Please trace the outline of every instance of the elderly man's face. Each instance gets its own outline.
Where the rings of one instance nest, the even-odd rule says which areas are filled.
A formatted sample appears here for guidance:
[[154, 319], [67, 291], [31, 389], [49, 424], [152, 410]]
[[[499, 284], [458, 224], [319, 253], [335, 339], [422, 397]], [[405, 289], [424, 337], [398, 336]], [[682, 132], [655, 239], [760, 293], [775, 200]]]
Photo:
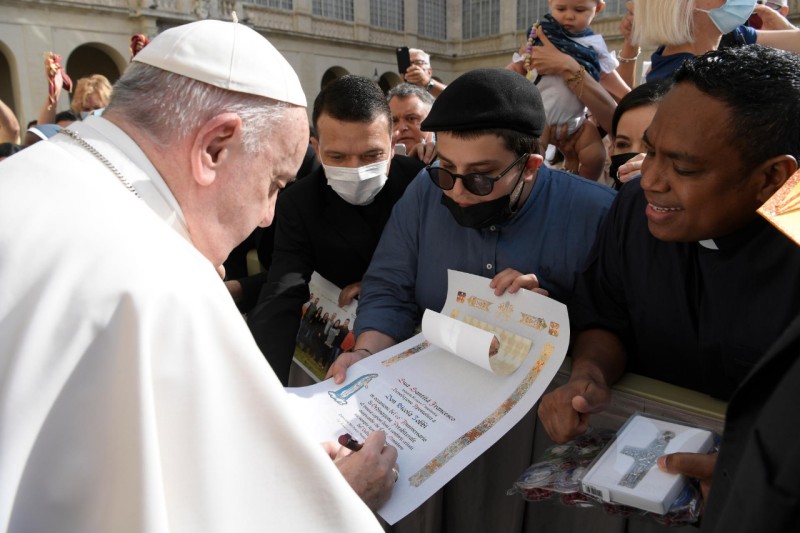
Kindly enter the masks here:
[[406, 153], [409, 153], [414, 146], [423, 142], [429, 142], [432, 137], [432, 133], [428, 132], [423, 132], [420, 128], [420, 124], [428, 115], [430, 108], [426, 105], [416, 96], [409, 96], [404, 98], [392, 97], [388, 104], [392, 112], [393, 128], [392, 140], [393, 144], [403, 144], [406, 148]]
[[433, 73], [430, 64], [426, 59], [421, 53], [413, 50], [410, 54], [410, 60], [412, 65], [416, 65], [423, 69], [429, 76]]
[[[468, 139], [457, 138], [448, 132], [442, 132], [437, 135], [437, 149], [441, 168], [453, 173], [463, 175], [473, 173], [497, 176], [507, 169], [520, 157], [507, 148], [501, 138], [493, 134], [487, 134]], [[475, 195], [464, 188], [462, 179], [456, 179], [452, 189], [442, 192], [460, 206], [464, 207], [493, 200], [507, 194], [511, 194], [518, 182], [530, 183], [534, 180], [540, 157], [533, 154], [526, 159], [524, 158], [506, 173], [501, 179], [494, 183], [493, 189], [488, 195], [482, 196]]]
[[242, 154], [241, 177], [247, 185], [238, 190], [239, 201], [234, 203], [233, 210], [238, 213], [237, 218], [241, 219], [240, 230], [243, 234], [240, 240], [244, 240], [256, 226], [266, 227], [272, 223], [278, 191], [283, 188], [293, 179], [302, 162], [308, 143], [308, 121], [305, 109], [293, 107], [285, 110], [285, 115], [279, 124], [275, 125], [269, 139], [265, 144], [265, 148], [254, 154]]
[[724, 104], [700, 91], [691, 83], [679, 83], [665, 96], [645, 134], [646, 157], [643, 163], [641, 185], [648, 203], [646, 209], [649, 231], [660, 240], [685, 242], [716, 238], [730, 234], [745, 225], [756, 216], [755, 211], [766, 198], [759, 199], [758, 180], [745, 173], [739, 142], [731, 138], [729, 123], [736, 118]]

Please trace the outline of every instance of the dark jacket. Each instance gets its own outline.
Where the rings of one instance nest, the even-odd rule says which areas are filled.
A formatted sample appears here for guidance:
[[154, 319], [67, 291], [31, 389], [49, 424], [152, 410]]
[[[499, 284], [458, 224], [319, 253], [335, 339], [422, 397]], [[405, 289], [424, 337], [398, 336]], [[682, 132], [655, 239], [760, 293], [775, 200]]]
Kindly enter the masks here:
[[364, 206], [354, 206], [341, 199], [328, 185], [322, 167], [281, 194], [277, 201], [275, 219], [275, 242], [267, 282], [262, 288], [258, 303], [248, 317], [248, 324], [260, 348], [282, 382], [287, 383], [303, 304], [309, 300], [308, 282], [314, 271], [341, 288], [360, 280], [367, 268], [392, 208], [411, 181], [424, 166], [420, 161], [403, 156], [395, 156], [392, 161], [387, 182], [371, 204]]
[[726, 415], [726, 423], [708, 502], [702, 524], [703, 531], [724, 532], [781, 532], [800, 531], [800, 423], [796, 411], [800, 403], [800, 318], [799, 316], [769, 350], [736, 392], [730, 401]]

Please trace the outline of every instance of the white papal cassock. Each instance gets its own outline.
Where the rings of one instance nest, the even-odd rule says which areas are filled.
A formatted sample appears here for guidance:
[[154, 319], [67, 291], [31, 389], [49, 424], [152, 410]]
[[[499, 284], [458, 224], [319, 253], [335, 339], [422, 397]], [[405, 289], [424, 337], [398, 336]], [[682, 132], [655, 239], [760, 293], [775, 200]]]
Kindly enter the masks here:
[[192, 246], [178, 203], [141, 150], [122, 131], [100, 117], [71, 127], [117, 167], [143, 197], [137, 199], [100, 160], [62, 133], [0, 163], [0, 531], [63, 532], [136, 532], [363, 531], [380, 530], [377, 520], [346, 483], [318, 443], [305, 438], [288, 405], [281, 386], [263, 358], [212, 265]]

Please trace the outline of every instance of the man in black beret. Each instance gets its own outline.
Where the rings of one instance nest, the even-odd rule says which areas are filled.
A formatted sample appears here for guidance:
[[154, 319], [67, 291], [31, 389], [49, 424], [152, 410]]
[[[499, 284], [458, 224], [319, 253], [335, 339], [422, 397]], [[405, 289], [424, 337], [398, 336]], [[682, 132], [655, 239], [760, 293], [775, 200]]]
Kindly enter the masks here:
[[587, 254], [599, 226], [614, 196], [609, 189], [578, 177], [543, 167], [538, 142], [546, 121], [539, 91], [528, 80], [504, 69], [480, 69], [463, 74], [442, 92], [422, 125], [423, 130], [437, 132], [438, 161], [427, 167], [412, 183], [393, 211], [363, 282], [356, 326], [357, 343], [354, 351], [341, 357], [331, 373], [343, 380], [346, 367], [357, 360], [411, 336], [425, 309], [441, 310], [446, 298], [448, 268], [487, 277], [498, 296], [507, 290], [512, 294], [522, 287], [547, 294], [565, 303], [570, 299], [577, 274]]
[[[356, 325], [357, 342], [353, 351], [342, 354], [329, 372], [341, 383], [348, 365], [411, 336], [425, 308], [441, 311], [446, 297], [448, 268], [483, 276], [498, 295], [524, 288], [541, 291], [562, 302], [569, 302], [577, 275], [615, 194], [610, 189], [570, 174], [549, 169], [542, 164], [538, 141], [546, 120], [536, 85], [516, 73], [502, 69], [483, 69], [466, 73], [449, 85], [434, 103], [422, 129], [436, 132], [439, 160], [421, 172], [395, 206], [363, 281]], [[491, 510], [456, 518], [464, 524], [452, 524], [453, 530], [478, 531], [496, 530], [522, 510], [512, 498], [493, 498], [491, 494], [505, 494], [505, 486], [493, 485], [494, 479], [469, 480], [469, 472], [460, 474], [452, 483], [472, 486], [467, 490], [491, 499]], [[492, 471], [514, 469], [517, 473], [530, 464], [530, 447], [523, 445], [532, 438], [535, 418], [533, 412], [483, 456]]]

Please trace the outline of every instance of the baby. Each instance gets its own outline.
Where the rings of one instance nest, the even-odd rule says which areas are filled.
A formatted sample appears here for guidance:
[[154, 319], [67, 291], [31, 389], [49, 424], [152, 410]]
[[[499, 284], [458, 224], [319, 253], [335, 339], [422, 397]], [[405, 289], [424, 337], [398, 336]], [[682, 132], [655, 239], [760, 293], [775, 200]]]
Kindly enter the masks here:
[[[564, 125], [569, 136], [578, 132], [574, 141], [579, 163], [578, 174], [589, 179], [596, 180], [602, 175], [606, 157], [606, 152], [597, 128], [586, 120], [586, 107], [567, 84], [577, 87], [578, 95], [582, 92], [583, 76], [591, 75], [613, 94], [624, 83], [615, 70], [619, 64], [614, 54], [610, 53], [601, 35], [595, 35], [589, 27], [595, 16], [605, 8], [605, 0], [549, 0], [551, 14], [546, 14], [539, 25], [552, 43], [562, 52], [571, 56], [581, 65], [581, 69], [571, 78], [565, 82], [560, 76], [551, 75], [541, 76], [531, 66], [531, 47], [541, 43], [536, 38], [536, 24], [531, 28], [526, 46], [514, 55], [516, 70], [521, 71], [520, 66], [537, 85], [542, 97], [547, 117], [547, 122], [560, 136]], [[541, 139], [543, 148], [553, 141], [547, 129]]]

